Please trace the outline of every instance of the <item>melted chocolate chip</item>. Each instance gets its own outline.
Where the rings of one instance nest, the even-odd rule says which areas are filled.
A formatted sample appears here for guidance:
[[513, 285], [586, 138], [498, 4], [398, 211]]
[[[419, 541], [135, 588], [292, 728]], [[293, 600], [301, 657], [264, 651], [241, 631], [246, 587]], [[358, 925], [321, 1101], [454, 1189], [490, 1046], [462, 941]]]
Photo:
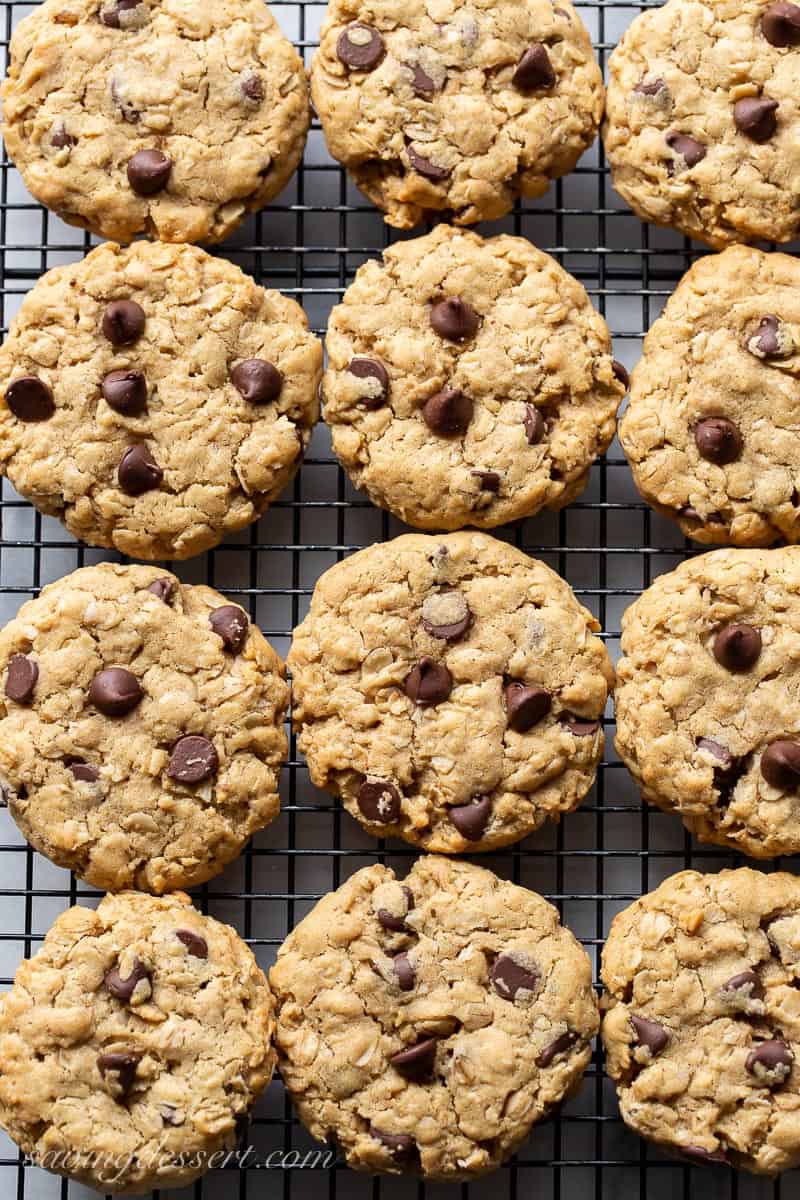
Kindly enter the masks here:
[[153, 457], [148, 447], [142, 443], [129, 447], [118, 466], [118, 480], [120, 488], [129, 496], [136, 497], [159, 487], [163, 479], [163, 471]]
[[392, 965], [400, 990], [405, 991], [413, 990], [416, 983], [416, 970], [406, 954], [399, 954], [394, 957], [392, 961]]
[[390, 390], [390, 382], [388, 373], [384, 365], [378, 360], [366, 358], [355, 358], [348, 364], [347, 371], [357, 378], [375, 380], [375, 387], [374, 394], [366, 396], [360, 398], [359, 403], [368, 409], [376, 409], [382, 406], [388, 398]]
[[504, 694], [508, 725], [514, 732], [525, 733], [541, 720], [550, 712], [552, 705], [552, 695], [545, 689], [537, 685], [529, 686], [515, 680], [504, 687]]
[[576, 737], [591, 736], [595, 734], [599, 729], [601, 724], [600, 720], [594, 720], [582, 718], [568, 713], [564, 713], [559, 718], [560, 722]]
[[138, 303], [128, 300], [117, 300], [108, 304], [104, 312], [101, 324], [102, 333], [113, 345], [117, 346], [133, 344], [140, 338], [144, 331], [146, 319], [144, 311]]
[[518, 91], [527, 92], [538, 90], [549, 90], [555, 86], [556, 78], [546, 47], [540, 43], [534, 43], [522, 54], [512, 77], [512, 84]]
[[679, 1148], [679, 1152], [685, 1157], [693, 1161], [703, 1165], [729, 1165], [725, 1152], [721, 1150], [717, 1151], [709, 1151], [701, 1147], [690, 1144]]
[[143, 0], [112, 0], [112, 2], [104, 4], [99, 13], [100, 21], [108, 27], [120, 29], [121, 25], [120, 13], [136, 8]]
[[113, 1078], [108, 1081], [123, 1098], [129, 1094], [134, 1086], [137, 1068], [141, 1058], [140, 1054], [133, 1052], [114, 1052], [98, 1055], [97, 1064], [100, 1072], [104, 1079]]
[[367, 821], [379, 824], [393, 824], [398, 820], [401, 810], [401, 795], [397, 787], [392, 782], [381, 780], [365, 780], [360, 786], [357, 796], [358, 807]]
[[732, 754], [723, 746], [712, 739], [704, 738], [699, 738], [696, 743], [698, 749], [702, 749], [709, 753], [718, 760], [724, 769], [730, 769], [735, 760]]
[[734, 122], [738, 131], [757, 143], [763, 143], [769, 140], [776, 131], [778, 102], [767, 97], [745, 97], [734, 104]]
[[761, 29], [766, 39], [771, 45], [782, 48], [800, 45], [800, 7], [792, 3], [780, 2], [769, 6], [762, 16], [761, 21]]
[[173, 781], [188, 785], [193, 785], [203, 782], [216, 774], [219, 766], [218, 754], [214, 745], [207, 737], [200, 735], [187, 735], [180, 738], [173, 746], [167, 769], [167, 776]]
[[744, 998], [759, 1001], [764, 999], [765, 993], [763, 985], [759, 976], [756, 972], [749, 970], [737, 974], [729, 979], [722, 987], [723, 992], [732, 994], [739, 993]]
[[426, 632], [432, 637], [449, 642], [456, 642], [462, 639], [472, 626], [474, 617], [462, 592], [456, 591], [446, 591], [433, 594], [427, 597], [422, 606], [422, 625]]
[[481, 490], [493, 494], [499, 494], [501, 483], [501, 476], [496, 472], [477, 470], [472, 470], [471, 475], [479, 480]]
[[789, 1046], [782, 1039], [773, 1039], [760, 1043], [748, 1056], [745, 1063], [747, 1071], [771, 1086], [780, 1086], [788, 1077], [791, 1072], [794, 1061], [794, 1056]]
[[749, 333], [745, 345], [747, 350], [755, 356], [764, 359], [779, 359], [791, 356], [794, 352], [795, 347], [791, 336], [785, 329], [779, 317], [773, 314], [767, 314], [761, 318], [756, 328]]
[[100, 776], [99, 770], [95, 767], [80, 759], [67, 759], [65, 764], [77, 781], [89, 783], [97, 782]]
[[667, 91], [667, 86], [665, 82], [662, 78], [649, 79], [647, 76], [643, 76], [635, 86], [633, 91], [638, 94], [651, 97]]
[[[381, 908], [376, 913], [378, 921], [384, 929], [390, 932], [409, 932], [404, 917], [396, 916], [388, 910]], [[407, 903], [407, 913], [414, 909], [415, 903], [414, 896], [409, 887], [403, 885], [402, 889]]]
[[424, 70], [421, 66], [417, 65], [411, 68], [412, 72], [412, 87], [416, 95], [423, 99], [430, 100], [436, 93], [440, 89], [435, 82]]
[[417, 1146], [413, 1138], [405, 1134], [393, 1134], [382, 1130], [374, 1126], [370, 1126], [370, 1134], [383, 1144], [390, 1153], [394, 1161], [399, 1164], [410, 1165], [417, 1163], [419, 1159], [419, 1154]]
[[707, 149], [705, 145], [693, 138], [677, 131], [670, 131], [665, 136], [666, 143], [685, 163], [687, 168], [692, 168], [706, 157]]
[[62, 149], [71, 147], [77, 144], [77, 139], [69, 134], [63, 121], [59, 121], [52, 124], [50, 136], [50, 144], [57, 149]]
[[410, 165], [417, 173], [434, 182], [439, 182], [450, 177], [450, 169], [439, 166], [417, 152], [413, 146], [409, 146], [407, 151]]
[[342, 63], [352, 70], [372, 71], [384, 59], [385, 47], [381, 34], [374, 28], [361, 22], [356, 22], [344, 29], [337, 40], [336, 50], [337, 56]]
[[631, 1014], [630, 1021], [639, 1044], [647, 1049], [652, 1057], [656, 1057], [668, 1043], [670, 1039], [669, 1032], [660, 1024], [647, 1018]]
[[134, 709], [142, 700], [144, 693], [135, 675], [126, 669], [118, 667], [111, 667], [103, 670], [94, 676], [89, 689], [89, 701], [104, 715], [117, 717], [126, 715]]
[[261, 78], [255, 73], [251, 71], [242, 77], [240, 81], [240, 91], [243, 99], [254, 105], [259, 105], [263, 102], [264, 96], [264, 87]]
[[249, 619], [247, 615], [238, 605], [226, 605], [213, 610], [209, 616], [209, 623], [213, 631], [221, 638], [226, 651], [235, 655], [241, 651], [247, 638], [249, 630]]
[[160, 151], [155, 149], [143, 149], [134, 154], [127, 164], [127, 177], [133, 191], [138, 195], [145, 197], [157, 194], [165, 189], [170, 177], [173, 164], [171, 159]]
[[724, 417], [709, 417], [699, 422], [694, 428], [694, 437], [697, 448], [702, 458], [719, 466], [728, 464], [737, 460], [741, 455], [743, 444], [741, 434], [734, 423]]
[[397, 1071], [406, 1078], [417, 1082], [431, 1078], [434, 1069], [437, 1043], [436, 1038], [429, 1038], [418, 1042], [415, 1046], [392, 1055], [390, 1061]]
[[404, 679], [403, 688], [407, 696], [420, 707], [432, 707], [447, 700], [451, 693], [453, 684], [452, 676], [445, 664], [425, 655]]
[[577, 1042], [578, 1038], [577, 1034], [572, 1031], [568, 1030], [545, 1047], [539, 1054], [536, 1059], [536, 1065], [541, 1068], [547, 1068], [558, 1057], [573, 1046]]
[[184, 945], [191, 956], [204, 960], [208, 958], [208, 945], [204, 937], [189, 929], [177, 929], [176, 936], [180, 942]]
[[467, 429], [473, 417], [474, 407], [472, 399], [458, 389], [446, 388], [428, 399], [422, 410], [424, 420], [433, 432], [445, 436], [463, 434]]
[[138, 958], [133, 958], [129, 975], [122, 975], [118, 965], [107, 972], [104, 978], [104, 984], [108, 992], [115, 998], [126, 1003], [131, 999], [138, 984], [144, 980], [150, 980], [151, 976], [149, 971]]
[[101, 386], [102, 395], [108, 405], [117, 412], [126, 416], [138, 416], [146, 410], [148, 397], [147, 386], [144, 374], [137, 370], [116, 370], [105, 376]]
[[621, 382], [626, 390], [627, 391], [629, 387], [630, 381], [629, 373], [623, 364], [614, 358], [612, 361], [612, 371], [616, 379]]
[[231, 381], [244, 400], [255, 405], [263, 405], [274, 402], [280, 395], [283, 385], [283, 375], [272, 363], [262, 359], [246, 359], [231, 370]]
[[167, 577], [162, 577], [149, 584], [146, 590], [153, 594], [165, 603], [169, 603], [173, 597], [176, 589], [176, 581]]
[[523, 419], [523, 423], [527, 440], [530, 445], [535, 445], [541, 443], [546, 431], [546, 422], [541, 412], [534, 405], [526, 404]]
[[782, 791], [796, 791], [800, 785], [800, 744], [787, 739], [780, 739], [771, 743], [762, 754], [760, 763], [761, 773], [768, 784]]
[[713, 644], [713, 651], [717, 662], [731, 672], [744, 672], [749, 670], [759, 658], [762, 647], [762, 639], [759, 631], [748, 624], [730, 624], [719, 630]]
[[28, 706], [32, 703], [35, 689], [39, 674], [39, 669], [37, 664], [33, 659], [22, 654], [14, 654], [9, 661], [5, 689], [5, 695], [16, 704]]
[[435, 332], [444, 339], [457, 343], [462, 342], [474, 336], [480, 326], [480, 318], [471, 305], [459, 297], [449, 297], [435, 304], [430, 311], [430, 321]]
[[475, 797], [471, 802], [463, 805], [449, 807], [447, 811], [449, 818], [456, 829], [467, 841], [477, 842], [481, 839], [488, 825], [492, 815], [493, 803], [489, 795]]
[[26, 422], [38, 422], [47, 420], [52, 417], [55, 411], [55, 404], [52, 391], [48, 385], [36, 376], [23, 376], [13, 381], [6, 390], [5, 399], [10, 411], [20, 420]]
[[490, 978], [495, 991], [504, 999], [514, 1001], [519, 992], [535, 993], [539, 984], [540, 978], [538, 970], [532, 963], [524, 963], [516, 959], [510, 954], [500, 954], [494, 962], [490, 971]]

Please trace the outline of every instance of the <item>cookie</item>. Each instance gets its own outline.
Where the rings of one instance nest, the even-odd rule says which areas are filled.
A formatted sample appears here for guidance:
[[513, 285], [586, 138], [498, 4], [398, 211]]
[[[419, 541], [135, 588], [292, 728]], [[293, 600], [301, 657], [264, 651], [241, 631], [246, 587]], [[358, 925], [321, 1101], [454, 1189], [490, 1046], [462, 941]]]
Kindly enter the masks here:
[[0, 633], [0, 778], [12, 816], [37, 850], [98, 888], [115, 891], [133, 887], [158, 893], [205, 882], [236, 857], [253, 833], [267, 825], [279, 812], [278, 776], [288, 748], [283, 726], [288, 700], [283, 664], [243, 610], [209, 587], [185, 585], [157, 567], [102, 565], [83, 568], [42, 590]]
[[569, 173], [597, 134], [605, 91], [587, 32], [569, 0], [554, 5], [548, 0], [452, 0], [440, 5], [424, 0], [370, 0], [330, 0], [321, 32], [319, 50], [311, 66], [312, 95], [331, 155], [347, 167], [358, 187], [384, 212], [387, 224], [407, 230], [440, 212], [461, 226], [509, 213], [517, 196], [536, 197], [545, 193], [551, 180]]
[[724, 1164], [762, 1174], [772, 1174], [800, 1165], [800, 998], [800, 879], [786, 873], [767, 874], [743, 868], [704, 875], [692, 870], [677, 873], [614, 918], [602, 956], [602, 979], [605, 986], [603, 1030], [607, 1071], [617, 1086], [622, 1115], [633, 1131], [701, 1164]]
[[599, 1025], [588, 956], [551, 905], [536, 894], [470, 864], [424, 855], [402, 881], [388, 868], [377, 864], [359, 871], [335, 892], [325, 896], [287, 938], [269, 975], [276, 1002], [276, 1040], [281, 1074], [304, 1124], [317, 1140], [335, 1139], [351, 1168], [395, 1174], [409, 1169], [431, 1179], [468, 1179], [496, 1168], [522, 1143], [533, 1125], [576, 1088], [590, 1059], [590, 1042]]
[[142, 232], [167, 242], [218, 242], [284, 188], [301, 160], [310, 118], [307, 82], [302, 61], [261, 0], [209, 0], [193, 6], [177, 0], [46, 0], [16, 27], [11, 40], [8, 76], [2, 87], [4, 137], [7, 149], [32, 195], [66, 221], [104, 237], [127, 242]]
[[334, 449], [355, 485], [407, 523], [425, 529], [455, 529], [468, 525], [489, 528], [569, 503], [585, 488], [592, 463], [605, 451], [615, 432], [615, 413], [625, 392], [625, 372], [612, 358], [610, 333], [579, 282], [523, 238], [504, 236], [488, 239], [441, 224], [430, 235], [391, 246], [380, 260], [365, 263], [330, 318], [326, 342], [330, 364], [324, 378], [324, 415], [331, 429]]
[[643, 356], [632, 375], [630, 402], [621, 422], [620, 437], [642, 496], [658, 510], [678, 520], [684, 534], [700, 542], [758, 546], [778, 540], [800, 541], [800, 463], [797, 404], [800, 375], [800, 261], [790, 256], [738, 246], [700, 260], [686, 274], [645, 339]]
[[800, 107], [797, 84], [800, 67], [800, 6], [781, 0], [744, 0], [732, 6], [723, 0], [670, 0], [637, 16], [610, 57], [604, 140], [614, 187], [641, 219], [674, 228], [717, 248], [758, 238], [785, 243], [800, 233]]
[[295, 631], [288, 662], [293, 678], [293, 714], [313, 783], [340, 797], [346, 809], [375, 837], [398, 836], [427, 850], [452, 853], [483, 851], [510, 844], [576, 807], [591, 787], [604, 746], [602, 716], [614, 675], [594, 618], [577, 601], [569, 586], [545, 565], [486, 535], [466, 532], [439, 537], [411, 534], [358, 552], [325, 572], [318, 581], [307, 617]]
[[275, 1056], [270, 1043], [274, 1028], [273, 1001], [265, 978], [251, 952], [233, 929], [197, 912], [182, 892], [161, 899], [130, 892], [104, 898], [96, 911], [78, 905], [59, 915], [36, 955], [19, 966], [12, 990], [0, 997], [0, 1123], [18, 1145], [38, 1165], [102, 1191], [132, 1193], [186, 1186], [236, 1146], [239, 1126], [272, 1076]]
[[616, 694], [617, 750], [641, 787], [644, 799], [681, 816], [685, 826], [702, 841], [717, 843], [761, 859], [800, 851], [800, 547], [769, 550], [721, 549], [689, 560], [659, 579], [625, 613], [622, 624], [622, 659], [618, 666]]
[[0, 467], [17, 490], [46, 514], [59, 517], [75, 537], [143, 559], [181, 559], [197, 554], [256, 520], [296, 472], [318, 415], [317, 389], [322, 357], [319, 341], [309, 332], [305, 315], [294, 301], [259, 287], [235, 266], [197, 249], [139, 242], [125, 250], [112, 243], [95, 248], [82, 262], [56, 268], [42, 277], [25, 298], [0, 353]]

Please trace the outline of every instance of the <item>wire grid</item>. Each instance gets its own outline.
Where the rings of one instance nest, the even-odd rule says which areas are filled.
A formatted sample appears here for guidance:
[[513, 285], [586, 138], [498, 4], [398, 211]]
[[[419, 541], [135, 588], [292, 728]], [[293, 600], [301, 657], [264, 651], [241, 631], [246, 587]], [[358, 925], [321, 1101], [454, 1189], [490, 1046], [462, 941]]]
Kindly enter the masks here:
[[[578, 1094], [535, 1131], [515, 1160], [487, 1179], [455, 1187], [357, 1175], [345, 1167], [275, 1170], [264, 1166], [270, 1151], [313, 1148], [276, 1078], [258, 1106], [248, 1137], [258, 1155], [248, 1168], [213, 1172], [191, 1188], [152, 1193], [154, 1197], [201, 1200], [282, 1196], [286, 1200], [327, 1195], [330, 1200], [427, 1200], [460, 1194], [463, 1200], [516, 1200], [534, 1192], [538, 1200], [687, 1199], [699, 1187], [718, 1200], [777, 1200], [796, 1195], [800, 1171], [773, 1183], [721, 1169], [695, 1168], [665, 1157], [624, 1128], [598, 1050]], [[745, 860], [693, 842], [676, 818], [641, 806], [637, 790], [613, 752], [613, 721], [607, 716], [607, 752], [595, 787], [579, 811], [514, 847], [475, 859], [499, 874], [539, 891], [555, 903], [596, 964], [614, 914], [670, 874], [689, 865], [713, 871]], [[321, 571], [354, 550], [403, 532], [403, 526], [355, 493], [332, 456], [325, 426], [318, 427], [299, 477], [259, 523], [209, 554], [176, 567], [185, 582], [208, 582], [243, 604], [283, 655]], [[520, 205], [510, 218], [482, 226], [483, 233], [510, 232], [528, 237], [581, 279], [613, 331], [617, 357], [630, 367], [638, 357], [641, 338], [700, 249], [678, 235], [640, 224], [611, 189], [599, 144], [539, 202]], [[375, 860], [404, 873], [415, 853], [409, 846], [373, 841], [327, 796], [314, 790], [292, 740], [290, 759], [282, 777], [282, 814], [221, 876], [195, 892], [198, 906], [239, 929], [266, 970], [286, 934], [326, 891]], [[318, 334], [358, 266], [396, 238], [328, 156], [315, 119], [302, 169], [282, 197], [215, 252], [303, 303]], [[496, 532], [556, 568], [599, 619], [612, 657], [617, 656], [621, 612], [654, 578], [691, 552], [675, 526], [642, 504], [616, 441], [577, 504]], [[96, 903], [99, 895], [31, 851], [4, 809], [0, 811], [0, 987], [8, 988], [20, 958], [35, 953], [50, 923], [69, 903]], [[25, 294], [45, 269], [81, 258], [93, 244], [89, 236], [66, 226], [34, 203], [5, 157], [0, 165], [0, 289], [4, 333]], [[6, 621], [43, 585], [84, 564], [122, 556], [79, 546], [55, 520], [41, 517], [4, 482], [0, 496], [0, 621]], [[26, 1165], [13, 1143], [0, 1133], [0, 1200], [74, 1200], [98, 1194]], [[603, 65], [624, 29], [645, 4], [577, 2]], [[283, 31], [311, 61], [325, 5], [311, 0], [272, 0]], [[5, 52], [12, 27], [34, 6], [0, 0], [0, 45]]]

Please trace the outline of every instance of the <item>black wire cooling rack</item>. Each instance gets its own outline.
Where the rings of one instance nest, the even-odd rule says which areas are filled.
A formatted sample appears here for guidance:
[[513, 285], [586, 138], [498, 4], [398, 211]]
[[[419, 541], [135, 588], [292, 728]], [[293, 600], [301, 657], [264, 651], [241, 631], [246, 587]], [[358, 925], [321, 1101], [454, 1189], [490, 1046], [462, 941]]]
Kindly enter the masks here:
[[[721, 1169], [693, 1168], [665, 1157], [625, 1130], [597, 1052], [580, 1091], [551, 1121], [538, 1127], [515, 1160], [487, 1179], [468, 1185], [426, 1186], [407, 1179], [370, 1179], [343, 1167], [301, 1166], [313, 1144], [294, 1117], [279, 1080], [273, 1081], [257, 1111], [248, 1137], [256, 1153], [247, 1170], [216, 1171], [189, 1189], [157, 1193], [163, 1200], [254, 1200], [260, 1198], [351, 1200], [441, 1200], [460, 1193], [462, 1200], [585, 1200], [687, 1200], [701, 1191], [717, 1200], [782, 1200], [799, 1195], [800, 1171], [774, 1183]], [[511, 849], [479, 858], [484, 865], [549, 897], [596, 963], [609, 923], [617, 911], [675, 871], [692, 865], [711, 871], [738, 862], [733, 855], [693, 843], [676, 818], [642, 807], [634, 784], [614, 755], [611, 717], [607, 718], [607, 754], [595, 788], [578, 812]], [[404, 530], [354, 492], [331, 456], [326, 430], [320, 426], [299, 477], [257, 526], [208, 554], [177, 567], [186, 582], [208, 582], [242, 603], [283, 655], [321, 571], [354, 550]], [[642, 336], [699, 250], [678, 235], [642, 225], [611, 190], [600, 146], [593, 147], [572, 175], [554, 185], [547, 196], [482, 229], [523, 235], [554, 256], [582, 282], [614, 332], [616, 356], [630, 367], [637, 359]], [[414, 852], [398, 843], [374, 842], [326, 796], [313, 789], [293, 743], [282, 783], [283, 813], [223, 875], [195, 893], [198, 905], [239, 929], [266, 970], [283, 938], [320, 896], [376, 859], [405, 870]], [[328, 313], [365, 259], [378, 255], [394, 236], [327, 155], [316, 120], [302, 168], [283, 196], [216, 251], [303, 304], [316, 331], [323, 335]], [[644, 587], [691, 552], [676, 528], [640, 502], [616, 442], [577, 504], [496, 532], [557, 569], [600, 620], [612, 657], [617, 653], [621, 613]], [[53, 918], [72, 902], [96, 903], [98, 895], [28, 849], [5, 809], [0, 809], [0, 987], [7, 988], [20, 959], [35, 952]], [[24, 294], [47, 268], [82, 257], [92, 245], [89, 237], [64, 225], [34, 203], [5, 157], [0, 165], [0, 287], [4, 333]], [[84, 564], [113, 556], [75, 544], [58, 523], [38, 514], [4, 482], [0, 499], [0, 624], [45, 584]], [[97, 1194], [26, 1165], [12, 1143], [0, 1134], [0, 1200], [74, 1200]], [[577, 2], [603, 64], [627, 25], [646, 4]], [[310, 62], [325, 6], [312, 0], [272, 0], [280, 25]], [[0, 47], [5, 51], [12, 28], [33, 6], [0, 0]], [[275, 1150], [291, 1152], [282, 1168], [265, 1166]]]

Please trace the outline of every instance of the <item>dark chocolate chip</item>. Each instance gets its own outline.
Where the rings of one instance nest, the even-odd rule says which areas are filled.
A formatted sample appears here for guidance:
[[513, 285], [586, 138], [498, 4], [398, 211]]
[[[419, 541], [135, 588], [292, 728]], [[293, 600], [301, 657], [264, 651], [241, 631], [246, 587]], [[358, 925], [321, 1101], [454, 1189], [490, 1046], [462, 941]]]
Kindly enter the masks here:
[[144, 693], [135, 675], [126, 669], [118, 667], [111, 667], [103, 670], [94, 676], [89, 689], [89, 700], [102, 714], [110, 716], [123, 716], [132, 711], [142, 700]]
[[134, 154], [127, 164], [127, 177], [133, 191], [140, 196], [151, 196], [159, 193], [165, 189], [169, 180], [173, 164], [170, 158], [157, 149], [143, 149]]
[[[388, 931], [393, 932], [407, 932], [407, 926], [405, 922], [405, 917], [396, 916], [387, 910], [382, 908], [377, 911], [377, 918], [382, 927]], [[407, 913], [413, 910], [415, 903], [414, 896], [410, 888], [406, 886], [402, 886], [402, 890], [406, 899], [407, 907]]]
[[476, 796], [472, 801], [467, 804], [449, 807], [447, 811], [450, 820], [462, 837], [469, 841], [476, 842], [480, 840], [484, 833], [492, 815], [493, 804], [490, 795]]
[[115, 28], [121, 28], [120, 13], [129, 10], [134, 9], [143, 0], [111, 0], [113, 2], [104, 4], [100, 11], [99, 16], [102, 23], [108, 27]]
[[208, 945], [204, 937], [189, 929], [177, 929], [176, 936], [183, 944], [190, 955], [199, 959], [208, 959]]
[[598, 731], [601, 725], [601, 721], [582, 718], [568, 713], [564, 713], [559, 718], [560, 722], [576, 737], [591, 736]]
[[146, 590], [154, 595], [165, 603], [169, 603], [174, 595], [176, 587], [176, 581], [167, 577], [162, 577], [149, 584]]
[[468, 428], [474, 412], [473, 400], [458, 389], [445, 388], [428, 399], [422, 410], [424, 420], [433, 432], [444, 436], [464, 433]]
[[621, 382], [627, 391], [629, 387], [630, 381], [629, 373], [623, 364], [614, 358], [612, 361], [612, 371], [616, 379]]
[[752, 1000], [763, 1000], [765, 993], [763, 985], [759, 976], [756, 972], [748, 970], [731, 977], [722, 987], [722, 992], [735, 993], [742, 993]]
[[746, 340], [746, 348], [757, 357], [768, 359], [789, 357], [794, 351], [794, 345], [791, 337], [782, 331], [782, 324], [779, 317], [773, 314], [766, 314], [760, 321], [758, 325]]
[[477, 470], [472, 470], [471, 475], [479, 480], [481, 490], [494, 494], [499, 494], [501, 483], [501, 476], [496, 472]]
[[463, 594], [457, 591], [445, 591], [428, 596], [422, 605], [422, 626], [430, 636], [449, 642], [458, 642], [469, 631], [473, 623], [474, 617]]
[[35, 688], [39, 675], [39, 669], [37, 664], [33, 659], [22, 654], [14, 654], [9, 661], [5, 689], [5, 695], [14, 702], [21, 705], [30, 705], [33, 699]]
[[412, 1164], [418, 1161], [419, 1155], [417, 1146], [413, 1138], [405, 1134], [394, 1134], [383, 1131], [374, 1126], [370, 1126], [370, 1133], [387, 1148], [395, 1162], [399, 1164]]
[[434, 182], [439, 182], [449, 177], [451, 173], [450, 169], [439, 166], [417, 152], [413, 146], [409, 146], [407, 151], [410, 165], [417, 173]]
[[552, 705], [552, 695], [545, 689], [537, 685], [529, 686], [517, 681], [505, 685], [504, 692], [508, 726], [515, 732], [525, 733], [541, 720], [550, 712]]
[[633, 90], [640, 95], [652, 96], [668, 90], [665, 82], [662, 78], [649, 79], [644, 75], [635, 86]]
[[707, 149], [705, 145], [693, 138], [677, 131], [670, 131], [665, 136], [666, 143], [674, 152], [684, 160], [688, 168], [692, 168], [706, 157]]
[[391, 1056], [390, 1061], [400, 1074], [406, 1078], [418, 1082], [428, 1079], [432, 1076], [435, 1062], [437, 1042], [436, 1038], [429, 1038], [421, 1041], [411, 1048], [401, 1051]]
[[226, 605], [213, 610], [209, 616], [209, 623], [212, 629], [222, 640], [225, 650], [232, 654], [238, 654], [242, 649], [249, 633], [249, 619], [247, 615], [238, 605]]
[[713, 648], [714, 656], [720, 665], [732, 672], [744, 672], [749, 670], [759, 658], [762, 647], [761, 633], [755, 628], [746, 624], [731, 624], [721, 628], [714, 639]]
[[115, 370], [104, 377], [101, 387], [102, 395], [111, 408], [124, 416], [138, 416], [146, 410], [148, 397], [147, 386], [144, 374], [139, 370]]
[[388, 373], [384, 365], [378, 360], [366, 358], [355, 358], [348, 364], [347, 372], [360, 379], [371, 379], [376, 381], [379, 389], [374, 395], [363, 397], [359, 401], [366, 409], [376, 409], [382, 406], [388, 398], [390, 389], [390, 382]]
[[13, 381], [6, 390], [5, 398], [11, 412], [20, 420], [27, 422], [38, 422], [47, 420], [52, 417], [55, 411], [55, 404], [52, 391], [48, 385], [36, 376], [23, 376]]
[[435, 332], [449, 341], [460, 343], [475, 335], [480, 325], [480, 318], [471, 305], [459, 297], [449, 297], [433, 305], [430, 311], [430, 321]]
[[491, 982], [496, 992], [503, 998], [510, 1001], [514, 1000], [520, 991], [533, 993], [537, 989], [540, 979], [539, 971], [532, 965], [526, 965], [516, 959], [510, 954], [500, 954], [494, 962], [490, 971]]
[[407, 696], [420, 707], [433, 707], [448, 699], [452, 690], [453, 682], [451, 674], [445, 664], [426, 655], [412, 669], [405, 678], [403, 688]]
[[356, 22], [344, 29], [337, 40], [336, 50], [337, 56], [344, 65], [353, 70], [371, 71], [384, 59], [385, 47], [382, 36], [376, 29], [362, 22]]
[[647, 1018], [631, 1014], [630, 1021], [635, 1033], [637, 1041], [649, 1051], [652, 1057], [657, 1056], [669, 1042], [670, 1038], [669, 1032], [660, 1024]]
[[735, 461], [740, 457], [743, 445], [741, 434], [734, 423], [724, 417], [709, 417], [699, 422], [694, 428], [694, 439], [701, 457], [717, 465], [725, 465]]
[[715, 1151], [709, 1151], [701, 1147], [690, 1144], [679, 1147], [679, 1153], [685, 1157], [704, 1165], [729, 1165], [725, 1152], [721, 1150]]
[[780, 739], [771, 743], [762, 754], [760, 764], [761, 772], [765, 780], [772, 786], [782, 791], [796, 791], [800, 785], [800, 744], [787, 739]]
[[530, 445], [535, 445], [541, 443], [546, 431], [546, 423], [544, 418], [538, 408], [530, 404], [526, 404], [523, 422], [527, 440]]
[[543, 44], [534, 42], [522, 55], [512, 77], [512, 84], [519, 91], [526, 92], [543, 89], [550, 89], [555, 86], [556, 78], [547, 50]]
[[97, 782], [100, 776], [99, 770], [95, 767], [81, 759], [68, 759], [65, 764], [77, 781], [92, 783]]
[[262, 80], [255, 72], [249, 72], [240, 80], [240, 89], [242, 97], [253, 104], [258, 105], [264, 100], [264, 89]]
[[738, 131], [757, 143], [763, 143], [769, 140], [776, 131], [778, 102], [767, 97], [745, 97], [734, 104], [734, 122]]
[[411, 68], [413, 77], [412, 82], [412, 87], [416, 95], [424, 99], [431, 99], [439, 89], [434, 80], [427, 74], [421, 66], [417, 65]]
[[778, 2], [769, 6], [762, 16], [761, 21], [761, 29], [766, 39], [771, 45], [782, 48], [800, 45], [800, 7], [792, 3], [784, 2]]
[[578, 1039], [577, 1034], [572, 1031], [568, 1030], [545, 1047], [539, 1054], [536, 1059], [536, 1065], [541, 1068], [546, 1068], [559, 1056], [574, 1045]]
[[141, 1059], [141, 1055], [134, 1052], [113, 1052], [99, 1055], [97, 1061], [100, 1072], [104, 1079], [111, 1074], [121, 1097], [127, 1096], [131, 1091], [134, 1085], [138, 1065]]
[[128, 300], [117, 300], [108, 304], [103, 315], [101, 326], [104, 335], [114, 346], [129, 345], [135, 343], [141, 336], [144, 331], [146, 319], [144, 311], [138, 303]]
[[167, 770], [167, 776], [174, 781], [188, 785], [198, 784], [212, 777], [218, 771], [219, 763], [217, 751], [210, 739], [201, 735], [187, 735], [177, 740], [172, 749]]
[[392, 960], [392, 967], [398, 982], [398, 985], [402, 991], [409, 991], [413, 989], [416, 983], [416, 971], [406, 954], [398, 954]]
[[50, 143], [54, 148], [59, 149], [71, 147], [77, 144], [77, 139], [69, 134], [63, 121], [58, 121], [51, 126]]
[[148, 447], [144, 444], [137, 444], [128, 449], [121, 460], [118, 470], [118, 481], [121, 489], [128, 495], [136, 497], [159, 487], [163, 479], [163, 471], [152, 456]]
[[394, 824], [399, 817], [401, 809], [401, 796], [399, 790], [392, 782], [380, 780], [365, 780], [360, 786], [357, 796], [358, 806], [365, 818], [369, 821], [380, 824]]
[[231, 370], [231, 380], [237, 390], [246, 401], [258, 405], [264, 405], [276, 401], [280, 394], [284, 383], [282, 374], [272, 363], [262, 359], [255, 358], [243, 361]]
[[773, 1039], [760, 1043], [748, 1056], [745, 1063], [747, 1071], [759, 1078], [772, 1076], [771, 1084], [778, 1086], [783, 1083], [791, 1072], [794, 1061], [794, 1056], [789, 1046], [782, 1039]]
[[134, 957], [130, 969], [130, 974], [122, 975], [118, 965], [107, 972], [104, 978], [104, 983], [107, 991], [116, 999], [126, 1002], [130, 1000], [139, 982], [151, 979], [150, 972], [138, 958]]

